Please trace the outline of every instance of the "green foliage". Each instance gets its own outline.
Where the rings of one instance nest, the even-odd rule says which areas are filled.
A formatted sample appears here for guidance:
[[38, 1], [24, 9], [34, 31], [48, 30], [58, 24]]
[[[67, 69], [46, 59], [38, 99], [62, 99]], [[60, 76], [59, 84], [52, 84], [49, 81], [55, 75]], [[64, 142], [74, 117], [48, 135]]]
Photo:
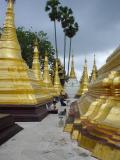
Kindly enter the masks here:
[[57, 41], [57, 36], [56, 25], [56, 21], [60, 21], [60, 16], [59, 7], [60, 3], [59, 0], [48, 0], [46, 4], [45, 11], [48, 12], [48, 13], [50, 20], [54, 22], [54, 26], [55, 38], [55, 44], [56, 54], [56, 58], [58, 58], [58, 54]]
[[50, 21], [54, 21], [58, 20], [59, 22], [60, 18], [59, 7], [60, 3], [59, 0], [48, 0], [46, 4], [45, 11], [48, 12], [49, 18], [52, 20]]
[[34, 32], [30, 30], [24, 30], [26, 29], [22, 27], [18, 27], [16, 31], [17, 31], [18, 40], [20, 44], [21, 48], [22, 54], [23, 59], [25, 60], [27, 64], [30, 68], [32, 67], [33, 55], [33, 51], [34, 43], [37, 37], [38, 43], [38, 47], [40, 55], [40, 59], [42, 64], [42, 69], [43, 67], [43, 66], [45, 51], [49, 52], [48, 53], [50, 67], [54, 61], [54, 56], [55, 52], [53, 47], [50, 41], [48, 41], [47, 34], [42, 31], [36, 32]]
[[70, 16], [73, 17], [72, 15], [73, 13], [72, 9], [67, 7], [67, 6], [64, 7], [62, 6], [59, 7], [60, 16], [61, 24], [63, 29], [66, 29], [64, 28], [68, 27], [69, 22], [70, 20]]
[[60, 6], [59, 9], [60, 15], [60, 19], [62, 27], [66, 36], [70, 38], [74, 37], [78, 30], [79, 29], [78, 25], [79, 24], [75, 22], [75, 18], [74, 18], [72, 9], [67, 7], [68, 6], [62, 7], [64, 6]]

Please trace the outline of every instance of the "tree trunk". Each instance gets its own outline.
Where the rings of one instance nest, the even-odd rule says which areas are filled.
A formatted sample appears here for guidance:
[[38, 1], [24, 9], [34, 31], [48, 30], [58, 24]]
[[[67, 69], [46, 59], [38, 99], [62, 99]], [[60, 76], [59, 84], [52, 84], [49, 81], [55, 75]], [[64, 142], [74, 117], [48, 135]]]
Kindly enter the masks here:
[[71, 52], [72, 39], [70, 37], [70, 44], [69, 51], [68, 64], [68, 76], [69, 78], [69, 74], [70, 64]]
[[66, 73], [65, 75], [66, 71], [65, 73], [66, 60], [66, 35], [64, 33], [64, 82], [65, 84], [65, 79]]
[[56, 57], [58, 60], [58, 53], [57, 42], [57, 38], [56, 25], [56, 21], [54, 21], [54, 25], [55, 37], [55, 43], [56, 53]]

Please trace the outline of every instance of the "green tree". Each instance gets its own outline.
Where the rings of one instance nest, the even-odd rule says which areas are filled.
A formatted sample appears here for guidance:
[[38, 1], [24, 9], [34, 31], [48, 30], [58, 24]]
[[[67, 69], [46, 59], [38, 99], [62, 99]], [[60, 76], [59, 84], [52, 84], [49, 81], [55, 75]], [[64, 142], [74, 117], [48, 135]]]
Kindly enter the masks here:
[[55, 38], [55, 42], [56, 54], [56, 58], [58, 58], [58, 54], [57, 41], [57, 36], [56, 25], [56, 21], [60, 21], [60, 17], [59, 8], [60, 3], [59, 0], [48, 0], [46, 4], [45, 11], [48, 12], [48, 13], [50, 20], [54, 22], [54, 26]]
[[48, 39], [47, 37], [47, 33], [42, 32], [44, 31], [34, 32], [29, 29], [30, 30], [27, 30], [23, 27], [19, 27], [16, 29], [17, 33], [18, 41], [19, 41], [21, 48], [22, 53], [21, 51], [21, 53], [23, 58], [26, 62], [27, 64], [30, 68], [32, 67], [33, 55], [33, 50], [34, 42], [37, 37], [38, 41], [38, 47], [40, 55], [41, 65], [42, 63], [42, 70], [43, 68], [44, 56], [46, 49], [48, 53], [50, 67], [52, 66], [52, 62], [53, 63], [55, 58], [54, 57], [55, 51], [51, 43]]

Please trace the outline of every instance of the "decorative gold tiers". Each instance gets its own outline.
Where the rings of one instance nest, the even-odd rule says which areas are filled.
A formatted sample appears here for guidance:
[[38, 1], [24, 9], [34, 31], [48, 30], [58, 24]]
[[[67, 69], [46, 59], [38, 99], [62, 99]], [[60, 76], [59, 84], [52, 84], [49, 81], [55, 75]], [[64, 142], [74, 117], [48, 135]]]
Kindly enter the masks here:
[[3, 33], [0, 40], [0, 105], [6, 104], [17, 105], [26, 105], [30, 104], [31, 105], [42, 104], [48, 101], [50, 97], [43, 93], [40, 93], [38, 89], [39, 85], [34, 81], [34, 74], [32, 79], [31, 74], [27, 66], [23, 60], [21, 55], [21, 51], [20, 46], [17, 39], [16, 31], [14, 23], [13, 2], [13, 0], [8, 0], [8, 2], [6, 16]]
[[76, 103], [79, 107], [79, 114], [81, 115], [78, 120], [78, 117], [74, 117], [74, 120], [71, 133], [74, 139], [76, 139], [81, 147], [85, 148], [91, 151], [93, 156], [99, 158], [97, 159], [106, 160], [120, 160], [120, 65], [119, 61], [120, 57], [120, 49], [117, 49], [107, 60], [105, 65], [98, 71], [98, 75], [97, 80], [89, 84], [88, 88], [88, 92], [83, 95]]

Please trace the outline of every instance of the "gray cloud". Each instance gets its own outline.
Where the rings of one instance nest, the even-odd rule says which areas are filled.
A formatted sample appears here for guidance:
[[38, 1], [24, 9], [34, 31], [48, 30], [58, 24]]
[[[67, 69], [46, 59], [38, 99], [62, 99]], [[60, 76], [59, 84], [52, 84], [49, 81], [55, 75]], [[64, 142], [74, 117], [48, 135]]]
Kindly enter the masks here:
[[[100, 67], [104, 62], [105, 64], [105, 58], [110, 54], [109, 51], [111, 51], [119, 45], [120, 41], [120, 35], [119, 37], [120, 29], [120, 12], [119, 8], [120, 4], [120, 0], [65, 0], [61, 0], [62, 4], [68, 6], [72, 8], [77, 21], [79, 24], [80, 28], [79, 32], [73, 40], [73, 44], [72, 46], [74, 53], [77, 58], [75, 59], [76, 61], [76, 67], [77, 73], [79, 70], [79, 74], [80, 76], [85, 55], [88, 57], [88, 65], [91, 70], [92, 63], [91, 65], [91, 63], [93, 59], [93, 53], [96, 53], [96, 58], [98, 58], [98, 67]], [[48, 33], [48, 36], [54, 45], [54, 35], [53, 25], [50, 21], [47, 14], [44, 10], [45, 6], [46, 0], [17, 0], [15, 5], [16, 21], [16, 25], [19, 26], [25, 26], [25, 27], [30, 29], [31, 25], [34, 30], [43, 30]], [[63, 52], [63, 33], [60, 25], [58, 24], [57, 32], [58, 40], [59, 53], [62, 58]], [[0, 21], [0, 25], [3, 25], [6, 5], [5, 0], [0, 0], [0, 15], [1, 19]], [[80, 60], [79, 62], [78, 60], [78, 56]], [[69, 45], [69, 40], [67, 42]]]

